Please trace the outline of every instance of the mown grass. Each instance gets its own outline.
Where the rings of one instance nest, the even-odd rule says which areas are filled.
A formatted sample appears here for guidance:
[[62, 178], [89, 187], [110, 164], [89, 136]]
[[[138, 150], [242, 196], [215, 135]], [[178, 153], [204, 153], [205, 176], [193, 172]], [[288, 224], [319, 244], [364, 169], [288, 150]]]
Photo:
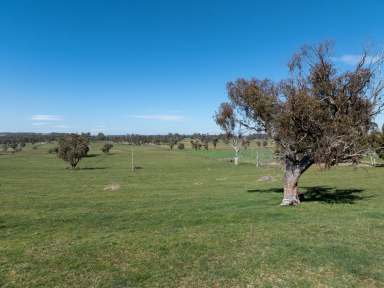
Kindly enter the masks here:
[[[280, 208], [282, 170], [277, 167], [256, 168], [253, 164], [243, 163], [237, 167], [226, 161], [219, 161], [214, 157], [205, 157], [201, 151], [169, 151], [161, 146], [134, 147], [135, 165], [143, 168], [130, 172], [130, 146], [115, 145], [110, 156], [99, 153], [99, 145], [93, 144], [91, 156], [81, 161], [79, 169], [74, 171], [66, 169], [67, 164], [47, 152], [49, 145], [11, 155], [0, 155], [0, 287], [384, 287], [384, 168], [364, 168], [340, 167], [324, 172], [313, 166], [303, 177], [300, 183], [303, 191], [307, 191], [307, 201], [297, 208]], [[113, 191], [103, 189], [110, 184], [120, 184], [120, 189]], [[260, 176], [273, 176], [273, 181], [259, 181]]]

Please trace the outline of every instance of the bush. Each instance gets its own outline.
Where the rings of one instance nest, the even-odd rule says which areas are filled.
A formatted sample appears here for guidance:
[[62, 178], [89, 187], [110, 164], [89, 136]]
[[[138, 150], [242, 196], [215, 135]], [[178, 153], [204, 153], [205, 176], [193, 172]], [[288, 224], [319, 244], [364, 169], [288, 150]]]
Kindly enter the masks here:
[[58, 147], [53, 147], [49, 149], [48, 152], [50, 154], [57, 154], [58, 152]]
[[170, 150], [173, 150], [174, 146], [177, 144], [177, 140], [173, 139], [170, 139], [168, 144], [170, 148]]
[[184, 150], [185, 146], [183, 143], [179, 143], [178, 146], [179, 151], [180, 150]]
[[113, 148], [113, 144], [109, 143], [105, 143], [101, 149], [102, 152], [105, 153], [109, 153], [112, 148]]
[[63, 137], [59, 142], [58, 153], [58, 157], [62, 159], [70, 164], [72, 168], [75, 168], [80, 160], [87, 155], [89, 149], [88, 142], [88, 138], [81, 135], [75, 134], [70, 134]]

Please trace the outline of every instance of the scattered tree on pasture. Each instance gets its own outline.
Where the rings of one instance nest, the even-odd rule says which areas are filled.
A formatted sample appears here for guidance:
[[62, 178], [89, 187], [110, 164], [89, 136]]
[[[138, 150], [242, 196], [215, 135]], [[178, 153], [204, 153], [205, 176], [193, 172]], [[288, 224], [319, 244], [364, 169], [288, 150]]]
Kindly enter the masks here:
[[101, 151], [106, 154], [110, 152], [110, 151], [113, 147], [113, 144], [111, 143], [106, 143], [102, 146]]
[[177, 140], [173, 138], [172, 138], [170, 139], [169, 140], [168, 144], [170, 148], [170, 150], [173, 150], [174, 146], [177, 144]]
[[235, 165], [238, 165], [239, 157], [239, 153], [241, 146], [242, 135], [241, 134], [241, 123], [237, 119], [233, 107], [228, 103], [222, 103], [219, 108], [218, 112], [215, 115], [215, 120], [218, 125], [226, 132], [226, 138], [230, 143], [232, 148], [234, 149], [235, 153], [234, 161]]
[[217, 144], [219, 140], [218, 138], [213, 138], [212, 141], [212, 143], [215, 150], [217, 146]]
[[103, 134], [105, 133], [99, 132], [96, 137], [96, 140], [102, 141], [106, 140], [106, 136]]
[[53, 147], [48, 150], [48, 153], [51, 154], [57, 154], [58, 152], [58, 147], [56, 146], [57, 147]]
[[82, 135], [74, 134], [68, 134], [59, 140], [58, 147], [58, 157], [62, 159], [70, 164], [72, 168], [75, 168], [80, 160], [88, 154], [89, 148], [88, 143], [89, 143], [88, 139]]
[[382, 108], [382, 95], [384, 84], [379, 73], [383, 60], [382, 56], [368, 56], [367, 51], [363, 53], [360, 60], [354, 69], [349, 71], [340, 71], [334, 63], [331, 54], [331, 47], [328, 42], [316, 46], [304, 46], [292, 59], [289, 64], [290, 77], [278, 83], [267, 80], [253, 79], [249, 80], [241, 79], [227, 83], [227, 89], [230, 103], [221, 104], [219, 112], [216, 116], [217, 122], [227, 134], [232, 132], [236, 123], [255, 131], [266, 131], [271, 138], [275, 141], [285, 166], [283, 205], [297, 205], [299, 201], [298, 181], [301, 175], [314, 163], [322, 163], [326, 168], [342, 162], [360, 159], [366, 151], [365, 140], [372, 126], [374, 117]]
[[246, 138], [242, 138], [241, 141], [241, 146], [246, 150], [250, 145], [250, 141], [247, 139]]
[[192, 147], [192, 149], [196, 150], [200, 150], [202, 146], [202, 144], [198, 141], [200, 140], [193, 140], [193, 138], [190, 142]]
[[202, 148], [203, 146], [205, 150], [209, 150], [209, 144], [208, 139], [204, 139], [203, 143], [202, 144]]
[[12, 151], [16, 151], [18, 147], [18, 143], [12, 143], [8, 146], [14, 150]]
[[381, 132], [378, 130], [374, 131], [369, 135], [368, 140], [368, 144], [371, 149], [371, 153], [372, 152], [378, 156], [379, 158], [384, 159], [384, 124]]
[[265, 147], [269, 146], [268, 145], [268, 141], [267, 140], [263, 140], [262, 142], [262, 146]]

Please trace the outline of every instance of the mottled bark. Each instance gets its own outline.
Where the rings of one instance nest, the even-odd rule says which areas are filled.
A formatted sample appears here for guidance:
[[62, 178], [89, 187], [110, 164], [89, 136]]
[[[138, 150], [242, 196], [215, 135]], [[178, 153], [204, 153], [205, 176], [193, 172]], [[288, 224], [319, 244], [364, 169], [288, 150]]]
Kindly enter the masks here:
[[291, 205], [295, 206], [300, 204], [298, 182], [301, 175], [312, 165], [313, 161], [309, 158], [305, 157], [300, 161], [293, 161], [287, 158], [286, 157], [285, 164], [284, 186], [284, 190], [283, 199], [281, 205], [284, 206], [291, 206]]

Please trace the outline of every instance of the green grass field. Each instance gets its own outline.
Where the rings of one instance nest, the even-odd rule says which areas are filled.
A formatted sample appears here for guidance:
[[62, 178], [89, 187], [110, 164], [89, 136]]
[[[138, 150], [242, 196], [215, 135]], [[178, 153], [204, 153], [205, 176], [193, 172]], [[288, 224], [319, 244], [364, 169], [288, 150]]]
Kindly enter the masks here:
[[[236, 167], [222, 158], [230, 157], [230, 150], [204, 151], [169, 151], [164, 147], [150, 146], [134, 148], [135, 165], [141, 167], [134, 172], [130, 171], [130, 146], [116, 144], [110, 155], [102, 155], [97, 144], [93, 144], [89, 157], [81, 161], [77, 171], [66, 169], [67, 164], [47, 152], [49, 145], [42, 145], [36, 150], [31, 149], [12, 155], [0, 155], [0, 287], [9, 287], [349, 287], [384, 287], [384, 168], [367, 168], [339, 167], [324, 172], [313, 166], [301, 179], [301, 189], [306, 192], [306, 201], [296, 208], [280, 208], [282, 169], [272, 166], [257, 167], [246, 161]], [[273, 181], [259, 181], [260, 176], [273, 176]]]

